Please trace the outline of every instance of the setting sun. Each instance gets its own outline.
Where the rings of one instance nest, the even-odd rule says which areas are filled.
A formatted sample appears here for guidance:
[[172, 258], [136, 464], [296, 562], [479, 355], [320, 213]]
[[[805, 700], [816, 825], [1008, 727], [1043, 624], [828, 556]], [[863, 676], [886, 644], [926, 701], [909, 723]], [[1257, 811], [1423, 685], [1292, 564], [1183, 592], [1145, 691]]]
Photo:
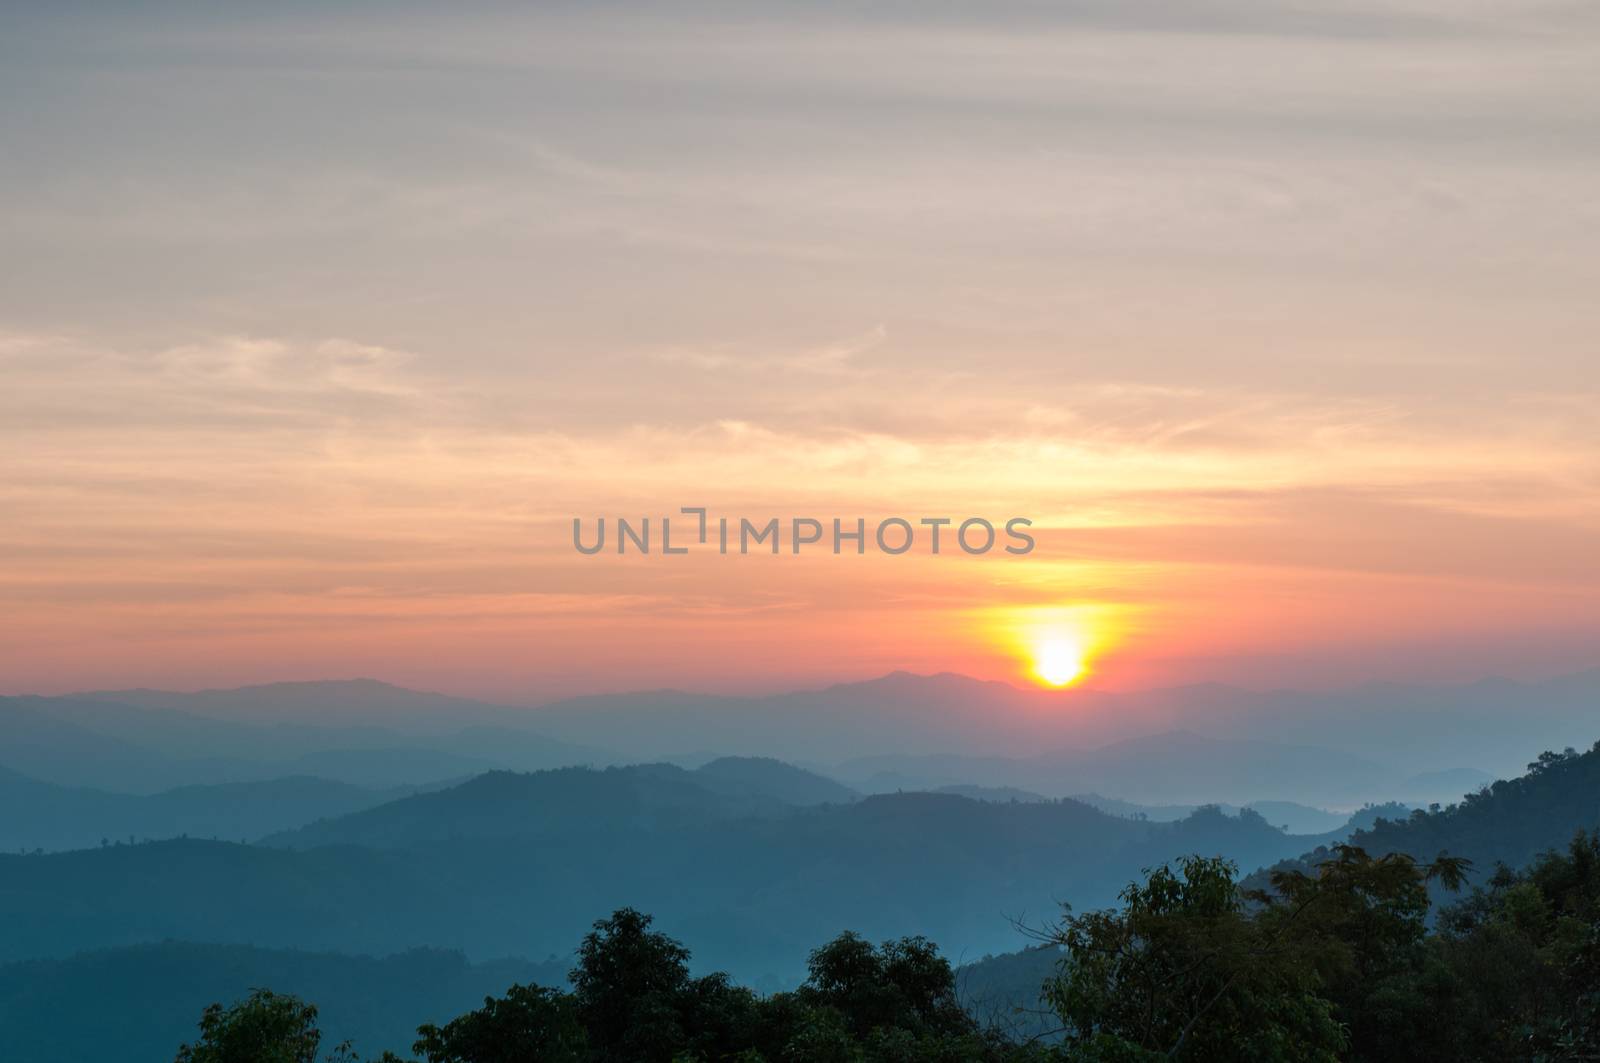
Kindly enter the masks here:
[[1068, 605], [1044, 605], [986, 610], [975, 615], [975, 626], [1001, 654], [1016, 662], [1020, 674], [1041, 685], [1060, 688], [1079, 683], [1097, 671], [1103, 656], [1126, 640], [1130, 628], [1126, 609], [1099, 602], [1081, 602]]
[[1044, 637], [1034, 648], [1034, 672], [1043, 681], [1053, 686], [1065, 686], [1080, 678], [1086, 670], [1085, 654], [1081, 642], [1067, 635], [1059, 634]]

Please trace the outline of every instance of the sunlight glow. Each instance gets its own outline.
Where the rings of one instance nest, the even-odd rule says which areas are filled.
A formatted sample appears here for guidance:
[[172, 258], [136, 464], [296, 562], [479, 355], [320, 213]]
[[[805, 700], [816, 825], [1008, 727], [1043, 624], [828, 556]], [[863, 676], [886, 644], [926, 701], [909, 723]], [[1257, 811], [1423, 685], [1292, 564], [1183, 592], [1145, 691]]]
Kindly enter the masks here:
[[1084, 649], [1079, 640], [1064, 632], [1044, 636], [1033, 648], [1034, 660], [1034, 673], [1045, 682], [1053, 686], [1066, 686], [1084, 675], [1087, 667]]
[[1001, 654], [1018, 663], [1021, 674], [1039, 685], [1055, 688], [1074, 686], [1096, 673], [1098, 660], [1124, 644], [1132, 630], [1128, 607], [1102, 602], [1077, 602], [1072, 604], [999, 607], [978, 612], [974, 617], [976, 630]]

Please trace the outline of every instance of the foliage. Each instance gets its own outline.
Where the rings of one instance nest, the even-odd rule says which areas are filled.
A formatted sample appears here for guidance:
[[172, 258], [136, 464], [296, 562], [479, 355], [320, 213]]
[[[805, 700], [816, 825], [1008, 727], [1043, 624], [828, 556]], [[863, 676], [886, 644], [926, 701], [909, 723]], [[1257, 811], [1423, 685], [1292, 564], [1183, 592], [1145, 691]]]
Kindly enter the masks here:
[[[954, 972], [930, 940], [913, 936], [876, 944], [848, 932], [812, 951], [801, 987], [763, 997], [719, 974], [692, 976], [688, 951], [639, 912], [624, 908], [592, 926], [569, 976], [571, 991], [523, 984], [442, 1026], [423, 1025], [413, 1049], [429, 1063], [1033, 1063], [1148, 1063], [1155, 1060], [1215, 1061], [1529, 1063], [1600, 1058], [1600, 834], [1579, 830], [1563, 850], [1538, 853], [1519, 872], [1499, 863], [1483, 885], [1439, 912], [1434, 900], [1463, 889], [1474, 863], [1443, 851], [1424, 863], [1405, 848], [1340, 845], [1241, 885], [1234, 862], [1198, 854], [1152, 867], [1122, 891], [1117, 907], [1064, 915], [1036, 955], [1057, 961], [1042, 994], [1058, 1021], [1052, 1035], [1017, 1037], [979, 1023], [958, 1001]], [[201, 1041], [180, 1050], [179, 1063], [313, 1063], [319, 1046], [315, 1008], [263, 990], [229, 1010], [213, 1004], [201, 1019]], [[1600, 753], [1543, 756], [1526, 779], [1447, 811], [1421, 813], [1399, 826], [1384, 820], [1359, 839], [1468, 836], [1496, 820], [1496, 807], [1578, 811]], [[1500, 840], [1490, 850], [1527, 844]]]
[[589, 1057], [586, 1036], [570, 997], [554, 990], [537, 986], [513, 985], [502, 999], [486, 998], [482, 1009], [459, 1017], [441, 1027], [429, 1023], [419, 1027], [414, 1050], [431, 1063], [518, 1063], [529, 1059], [549, 1063], [579, 1063]]
[[[1119, 908], [1066, 916], [1046, 934], [1059, 965], [1043, 992], [1059, 1023], [1056, 1038], [1017, 1038], [979, 1024], [958, 1002], [954, 972], [932, 943], [916, 936], [876, 944], [848, 932], [812, 951], [806, 981], [796, 991], [761, 997], [720, 974], [692, 977], [685, 947], [651, 928], [650, 916], [625, 908], [596, 923], [580, 948], [569, 991], [521, 984], [446, 1024], [421, 1026], [413, 1050], [428, 1063], [978, 1063], [1149, 1063], [1160, 1058], [1196, 1061], [1545, 1061], [1594, 1058], [1600, 1051], [1600, 836], [1580, 833], [1564, 852], [1545, 853], [1522, 873], [1499, 868], [1488, 883], [1439, 915], [1437, 933], [1428, 932], [1430, 886], [1459, 889], [1471, 867], [1445, 854], [1425, 864], [1399, 853], [1374, 857], [1355, 846], [1340, 846], [1310, 874], [1289, 868], [1274, 875], [1271, 890], [1242, 889], [1226, 859], [1193, 856], [1154, 868], [1123, 891]], [[314, 1063], [319, 1045], [315, 1008], [260, 989], [238, 1005], [206, 1009], [199, 1043], [181, 1048], [177, 1063]], [[343, 1045], [331, 1059], [356, 1059]]]
[[1315, 982], [1280, 941], [1277, 929], [1245, 912], [1231, 863], [1215, 858], [1186, 857], [1175, 871], [1165, 866], [1152, 870], [1146, 882], [1131, 884], [1122, 894], [1123, 908], [1067, 918], [1053, 933], [1068, 955], [1048, 996], [1064, 1023], [1068, 1054], [1073, 1059], [1106, 1060], [1168, 1057], [1206, 1059], [1235, 1057], [1259, 1060], [1335, 1060], [1344, 1046], [1344, 1034], [1332, 1017], [1332, 1004], [1317, 994]]
[[175, 1063], [315, 1063], [321, 1039], [316, 1020], [317, 1009], [292, 997], [258, 988], [245, 1000], [225, 1009], [219, 1004], [209, 1005], [200, 1021], [201, 1038], [194, 1044], [180, 1046]]
[[1436, 964], [1446, 972], [1463, 1043], [1479, 1058], [1584, 1059], [1600, 1058], [1600, 833], [1579, 832], [1565, 852], [1548, 852], [1519, 874], [1501, 866], [1486, 885], [1440, 915], [1440, 933], [1429, 943]]
[[1500, 867], [1486, 885], [1439, 914], [1437, 932], [1429, 934], [1430, 889], [1459, 890], [1470, 871], [1470, 862], [1443, 854], [1425, 865], [1400, 852], [1375, 857], [1355, 846], [1339, 846], [1310, 873], [1290, 868], [1273, 874], [1271, 891], [1237, 889], [1230, 864], [1194, 856], [1153, 870], [1123, 893], [1121, 908], [1065, 918], [1049, 935], [1066, 953], [1048, 994], [1063, 1022], [1063, 1053], [1068, 1060], [1233, 1060], [1480, 1061], [1590, 1059], [1600, 1056], [1600, 836], [1580, 831], [1564, 852], [1546, 852], [1521, 874]]

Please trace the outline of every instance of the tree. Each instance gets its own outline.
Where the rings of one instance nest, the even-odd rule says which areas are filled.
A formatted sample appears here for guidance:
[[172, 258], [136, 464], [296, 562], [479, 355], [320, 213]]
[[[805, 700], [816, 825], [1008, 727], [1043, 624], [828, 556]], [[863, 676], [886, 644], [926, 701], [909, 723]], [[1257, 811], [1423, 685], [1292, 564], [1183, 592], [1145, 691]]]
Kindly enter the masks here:
[[1546, 852], [1520, 873], [1501, 866], [1486, 884], [1440, 914], [1438, 935], [1428, 943], [1435, 960], [1448, 974], [1454, 1014], [1462, 1030], [1463, 1058], [1499, 1059], [1536, 1058], [1546, 1060], [1600, 1058], [1600, 834], [1579, 831], [1564, 852]]
[[546, 987], [515, 985], [500, 999], [486, 998], [482, 1009], [460, 1016], [441, 1027], [431, 1024], [420, 1027], [413, 1049], [430, 1063], [521, 1063], [532, 1060], [542, 1063], [579, 1063], [588, 1058], [587, 1036], [577, 1017], [577, 1010], [570, 996]]
[[277, 994], [267, 989], [257, 989], [245, 1000], [225, 1009], [218, 1002], [206, 1007], [199, 1024], [202, 1037], [193, 1045], [185, 1044], [179, 1048], [175, 1063], [315, 1063], [321, 1038], [317, 1025], [317, 1008], [290, 996]]
[[431, 1063], [612, 1063], [780, 1063], [980, 1063], [1034, 1056], [981, 1031], [956, 1000], [953, 971], [929, 941], [911, 937], [874, 946], [854, 934], [845, 934], [812, 953], [808, 980], [798, 991], [761, 998], [718, 973], [696, 978], [689, 974], [687, 949], [651, 927], [651, 918], [630, 908], [597, 922], [580, 948], [570, 994], [534, 986], [514, 986], [503, 998], [485, 1000], [484, 1007], [442, 1026], [422, 1026], [413, 1049]]
[[1335, 1007], [1335, 1017], [1346, 1027], [1352, 1055], [1359, 1059], [1422, 1059], [1423, 1047], [1448, 1041], [1452, 1031], [1438, 1027], [1443, 1010], [1439, 1006], [1439, 971], [1431, 971], [1424, 944], [1432, 883], [1453, 892], [1463, 885], [1471, 861], [1442, 854], [1426, 865], [1398, 851], [1374, 858], [1359, 846], [1341, 845], [1309, 875], [1293, 868], [1272, 874], [1272, 892], [1253, 893], [1250, 898], [1266, 906], [1259, 919], [1266, 931], [1289, 947]]
[[873, 1029], [893, 1029], [938, 1035], [965, 1035], [976, 1031], [976, 1025], [956, 1000], [954, 972], [932, 943], [921, 937], [907, 937], [875, 947], [855, 933], [845, 933], [811, 953], [808, 964], [809, 978], [798, 994], [809, 1005], [836, 1009], [857, 1037], [866, 1037]]
[[1317, 994], [1315, 980], [1295, 963], [1274, 932], [1247, 913], [1234, 879], [1236, 868], [1227, 860], [1192, 856], [1147, 872], [1147, 880], [1123, 889], [1121, 909], [1070, 915], [1046, 935], [1066, 950], [1058, 976], [1045, 992], [1061, 1020], [1069, 1059], [1131, 1062], [1159, 1058], [1334, 1061], [1346, 1045], [1330, 1002]]
[[683, 1054], [719, 1058], [746, 1036], [756, 998], [749, 990], [735, 986], [721, 973], [693, 980], [687, 967], [689, 951], [667, 935], [650, 930], [652, 918], [628, 907], [597, 923], [580, 947], [578, 964], [569, 976], [577, 1017], [588, 1034], [590, 1048], [597, 1058], [666, 1063]]

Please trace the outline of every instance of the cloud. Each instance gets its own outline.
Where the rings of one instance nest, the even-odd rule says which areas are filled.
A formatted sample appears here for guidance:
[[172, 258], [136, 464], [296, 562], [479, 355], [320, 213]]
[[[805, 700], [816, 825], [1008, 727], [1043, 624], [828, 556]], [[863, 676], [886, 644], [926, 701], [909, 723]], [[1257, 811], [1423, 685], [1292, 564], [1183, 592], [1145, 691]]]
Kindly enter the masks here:
[[[461, 670], [504, 659], [615, 673], [560, 622], [625, 628], [655, 665], [715, 669], [718, 649], [800, 610], [830, 619], [753, 639], [741, 660], [775, 661], [801, 643], [820, 660], [856, 660], [890, 603], [921, 602], [907, 628], [945, 630], [965, 607], [1096, 595], [1211, 630], [1232, 617], [1269, 642], [1276, 627], [1333, 632], [1391, 621], [1450, 630], [1481, 598], [1517, 621], [1587, 630], [1583, 548], [1600, 520], [1600, 400], [1594, 375], [1600, 18], [1583, 5], [1524, 0], [1199, 0], [1195, 3], [697, 3], [668, 13], [631, 1], [619, 6], [401, 9], [378, 23], [345, 9], [143, 8], [81, 25], [41, 6], [18, 22], [0, 81], [28, 105], [0, 169], [0, 227], [13, 268], [0, 296], [0, 562], [13, 572], [9, 663], [134, 658], [117, 647], [156, 628], [176, 662], [239, 646], [239, 661], [296, 660], [314, 651], [374, 662], [445, 647]], [[990, 565], [812, 568], [580, 565], [562, 547], [572, 514], [656, 513], [699, 501], [736, 513], [1028, 513], [1059, 552], [1010, 569]]]
[[740, 352], [730, 345], [719, 349], [692, 348], [688, 349], [670, 348], [648, 351], [645, 356], [667, 364], [684, 366], [701, 371], [738, 371], [746, 373], [769, 373], [775, 370], [836, 375], [857, 369], [862, 356], [883, 344], [888, 338], [887, 328], [881, 323], [862, 334], [790, 353], [747, 350]]

